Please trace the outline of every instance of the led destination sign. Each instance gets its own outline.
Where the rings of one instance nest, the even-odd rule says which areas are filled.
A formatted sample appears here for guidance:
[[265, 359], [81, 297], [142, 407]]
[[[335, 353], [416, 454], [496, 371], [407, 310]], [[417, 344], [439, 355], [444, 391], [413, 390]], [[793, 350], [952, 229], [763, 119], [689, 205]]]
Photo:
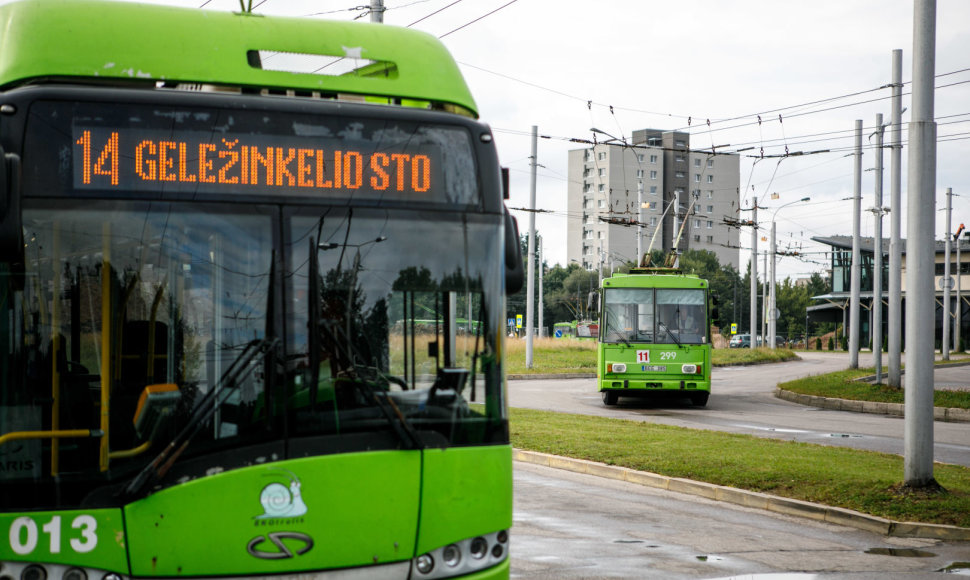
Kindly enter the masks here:
[[426, 145], [376, 143], [364, 140], [347, 140], [338, 138], [216, 133], [196, 131], [173, 132], [147, 129], [111, 129], [75, 126], [73, 133], [73, 186], [78, 189], [149, 191], [170, 190], [213, 193], [318, 195], [325, 194], [354, 195], [358, 192], [370, 196], [401, 198], [427, 198], [436, 194], [442, 186], [439, 148]]

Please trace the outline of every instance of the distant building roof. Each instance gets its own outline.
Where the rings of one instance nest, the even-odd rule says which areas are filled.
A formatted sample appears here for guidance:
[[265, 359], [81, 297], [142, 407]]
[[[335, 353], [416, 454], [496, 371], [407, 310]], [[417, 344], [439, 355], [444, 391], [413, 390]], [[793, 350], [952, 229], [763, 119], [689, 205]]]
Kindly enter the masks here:
[[[811, 238], [814, 241], [828, 245], [836, 248], [852, 250], [852, 236], [816, 236]], [[874, 244], [875, 238], [871, 237], [860, 237], [860, 251], [874, 253]], [[940, 241], [935, 241], [936, 249], [936, 253], [940, 254], [945, 253], [945, 241]], [[961, 252], [970, 250], [970, 241], [961, 238], [960, 242], [961, 248]], [[890, 245], [890, 238], [883, 238], [882, 245], [883, 251], [888, 253]], [[906, 252], [906, 239], [900, 240], [901, 252], [904, 256]], [[956, 251], [956, 246], [954, 243], [951, 247], [951, 251]]]

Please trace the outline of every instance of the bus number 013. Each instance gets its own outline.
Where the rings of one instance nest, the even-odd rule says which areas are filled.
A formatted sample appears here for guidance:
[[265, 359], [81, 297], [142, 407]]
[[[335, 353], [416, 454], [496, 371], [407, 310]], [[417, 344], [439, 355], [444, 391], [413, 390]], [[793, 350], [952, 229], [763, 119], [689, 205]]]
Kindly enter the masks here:
[[[30, 554], [37, 546], [39, 537], [37, 524], [31, 517], [19, 517], [14, 520], [9, 531], [9, 542], [13, 551], [20, 555]], [[71, 528], [80, 531], [80, 537], [74, 537], [69, 540], [69, 544], [74, 551], [80, 553], [87, 553], [96, 548], [98, 539], [96, 534], [97, 522], [95, 518], [90, 515], [79, 515], [71, 522]], [[42, 525], [41, 530], [49, 536], [49, 545], [51, 554], [61, 553], [61, 516], [53, 516], [50, 521]]]

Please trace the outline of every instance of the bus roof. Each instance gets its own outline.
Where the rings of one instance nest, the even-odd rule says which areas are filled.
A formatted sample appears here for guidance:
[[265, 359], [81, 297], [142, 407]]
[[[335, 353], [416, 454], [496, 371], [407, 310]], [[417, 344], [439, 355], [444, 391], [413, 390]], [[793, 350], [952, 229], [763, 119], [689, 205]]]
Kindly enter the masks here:
[[435, 107], [477, 117], [477, 107], [455, 61], [437, 38], [419, 31], [378, 24], [281, 17], [100, 0], [24, 0], [0, 6], [0, 88], [47, 81], [111, 82], [128, 84], [133, 81], [308, 92], [331, 98], [349, 95], [398, 104]]
[[614, 287], [631, 288], [708, 288], [708, 281], [691, 274], [663, 274], [639, 272], [630, 273], [615, 273], [612, 277], [603, 279], [602, 288]]

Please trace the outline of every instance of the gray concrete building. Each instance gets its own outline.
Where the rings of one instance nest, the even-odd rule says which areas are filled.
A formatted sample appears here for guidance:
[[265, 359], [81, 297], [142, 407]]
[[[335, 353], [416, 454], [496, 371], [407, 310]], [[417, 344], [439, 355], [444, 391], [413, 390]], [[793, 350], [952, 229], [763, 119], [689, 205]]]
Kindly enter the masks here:
[[650, 247], [670, 252], [676, 242], [679, 253], [688, 249], [713, 251], [721, 263], [739, 269], [739, 229], [724, 222], [738, 220], [739, 188], [739, 155], [714, 155], [709, 151], [691, 150], [689, 133], [644, 129], [634, 131], [629, 145], [612, 141], [568, 152], [567, 231], [567, 259], [593, 271], [601, 262], [606, 269], [631, 261], [638, 261], [637, 250], [638, 222], [643, 253]]

